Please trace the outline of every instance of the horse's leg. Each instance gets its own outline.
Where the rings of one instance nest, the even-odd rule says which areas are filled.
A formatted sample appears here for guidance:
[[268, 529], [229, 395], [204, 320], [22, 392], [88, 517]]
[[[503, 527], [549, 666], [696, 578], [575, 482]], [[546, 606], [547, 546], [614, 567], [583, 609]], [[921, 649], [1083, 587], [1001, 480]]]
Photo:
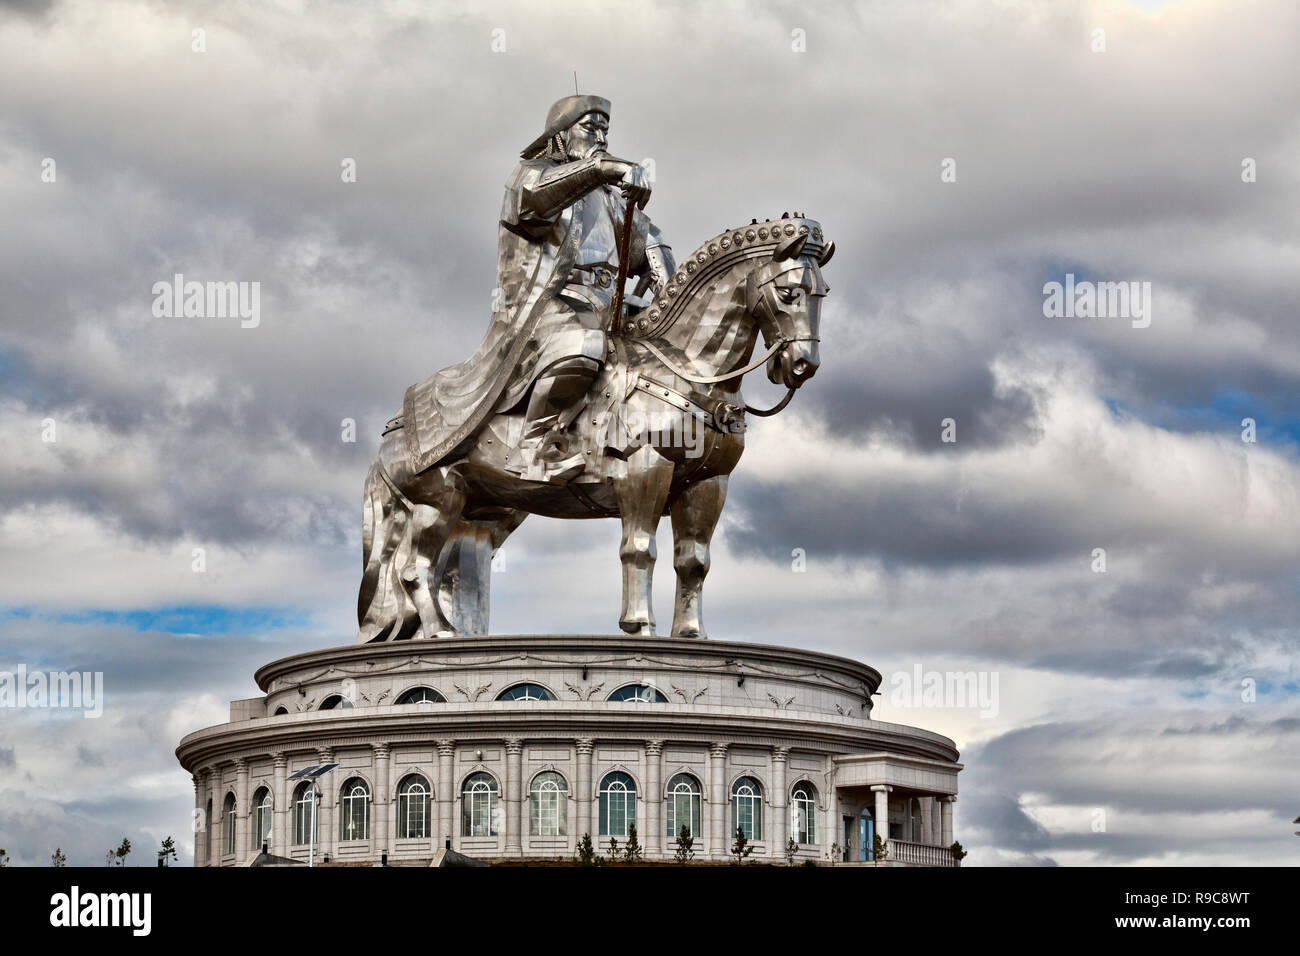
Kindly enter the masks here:
[[494, 553], [527, 516], [526, 512], [502, 508], [499, 516], [459, 521], [443, 549], [434, 577], [439, 583], [439, 602], [441, 611], [452, 623], [456, 631], [463, 634], [487, 634], [489, 629], [490, 581]]
[[446, 545], [460, 519], [466, 500], [466, 494], [460, 477], [440, 468], [445, 480], [426, 499], [427, 503], [416, 505], [412, 510], [410, 537], [411, 546], [401, 570], [402, 579], [418, 612], [423, 636], [429, 638], [455, 635], [456, 627], [444, 612], [436, 596], [440, 588], [441, 560]]
[[363, 506], [363, 575], [358, 597], [358, 642], [410, 639], [420, 630], [418, 613], [402, 584], [397, 561], [398, 552], [407, 548], [410, 513], [380, 474], [380, 461], [375, 461], [367, 475]]
[[678, 637], [707, 638], [702, 619], [702, 587], [710, 565], [710, 542], [724, 505], [728, 484], [728, 476], [720, 475], [690, 485], [677, 495], [672, 505], [671, 516], [674, 535], [674, 562], [677, 584], [672, 634]]
[[665, 505], [674, 470], [673, 463], [648, 444], [627, 458], [626, 474], [613, 481], [621, 517], [623, 530], [620, 549], [622, 568], [622, 608], [620, 623], [622, 630], [630, 634], [653, 634], [652, 584], [653, 566], [656, 559], [655, 533]]
[[442, 615], [433, 594], [430, 573], [465, 504], [464, 482], [454, 467], [435, 468], [418, 475], [411, 475], [400, 430], [393, 430], [382, 438], [378, 458], [368, 473], [363, 508], [363, 576], [358, 598], [359, 642], [402, 640], [419, 636], [430, 637], [454, 632], [449, 621]]

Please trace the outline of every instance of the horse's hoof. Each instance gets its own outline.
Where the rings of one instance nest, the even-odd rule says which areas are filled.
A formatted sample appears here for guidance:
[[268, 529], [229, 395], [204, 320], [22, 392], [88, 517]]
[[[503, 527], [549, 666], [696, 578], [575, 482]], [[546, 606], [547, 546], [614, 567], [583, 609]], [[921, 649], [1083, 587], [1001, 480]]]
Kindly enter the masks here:
[[700, 639], [707, 639], [707, 635], [702, 628], [682, 628], [673, 630], [673, 637], [679, 638]]
[[655, 636], [655, 629], [653, 623], [623, 620], [620, 620], [620, 628], [627, 634], [635, 636]]

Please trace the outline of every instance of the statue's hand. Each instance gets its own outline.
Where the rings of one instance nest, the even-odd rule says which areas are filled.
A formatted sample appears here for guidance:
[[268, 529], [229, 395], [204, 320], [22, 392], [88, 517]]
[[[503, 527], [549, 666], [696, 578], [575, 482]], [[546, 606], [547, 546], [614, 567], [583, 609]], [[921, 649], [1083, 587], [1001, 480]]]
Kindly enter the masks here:
[[650, 197], [652, 188], [641, 166], [628, 161], [609, 157], [602, 161], [602, 167], [609, 178], [610, 183], [618, 186], [626, 199], [634, 201], [639, 208], [644, 208]]

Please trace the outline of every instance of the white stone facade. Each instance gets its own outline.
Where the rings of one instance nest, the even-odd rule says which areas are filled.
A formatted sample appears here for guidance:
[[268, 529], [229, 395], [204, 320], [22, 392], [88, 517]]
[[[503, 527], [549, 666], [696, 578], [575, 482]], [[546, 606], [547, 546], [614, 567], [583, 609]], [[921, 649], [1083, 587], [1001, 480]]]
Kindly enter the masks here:
[[[586, 832], [603, 851], [610, 837], [601, 833], [602, 781], [621, 791], [606, 795], [607, 829], [624, 843], [621, 809], [632, 812], [647, 859], [672, 858], [676, 840], [667, 831], [668, 815], [691, 823], [697, 859], [727, 860], [738, 821], [752, 833], [753, 860], [784, 860], [788, 838], [797, 838], [799, 860], [859, 862], [868, 857], [875, 822], [889, 816], [889, 863], [951, 866], [952, 810], [960, 767], [953, 741], [928, 731], [869, 719], [880, 673], [853, 660], [803, 650], [742, 643], [641, 637], [551, 635], [445, 639], [351, 646], [305, 653], [266, 665], [255, 676], [266, 696], [231, 703], [231, 721], [186, 736], [176, 754], [195, 779], [197, 810], [206, 827], [196, 835], [195, 865], [242, 865], [266, 843], [273, 854], [305, 860], [308, 853], [289, 775], [309, 765], [337, 761], [340, 767], [320, 780], [316, 860], [423, 864], [445, 845], [476, 858], [572, 857]], [[497, 696], [524, 683], [552, 699], [498, 700]], [[661, 702], [608, 700], [630, 687]], [[440, 702], [398, 704], [403, 695], [416, 689]]]

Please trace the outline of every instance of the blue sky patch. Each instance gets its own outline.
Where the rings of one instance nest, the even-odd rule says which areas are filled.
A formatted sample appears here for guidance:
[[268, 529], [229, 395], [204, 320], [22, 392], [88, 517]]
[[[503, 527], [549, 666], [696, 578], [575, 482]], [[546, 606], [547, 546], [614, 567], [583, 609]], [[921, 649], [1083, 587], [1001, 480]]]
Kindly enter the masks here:
[[305, 610], [290, 607], [254, 606], [242, 607], [197, 604], [131, 609], [92, 609], [70, 612], [47, 613], [26, 608], [0, 608], [0, 620], [35, 620], [68, 624], [101, 624], [128, 628], [141, 632], [153, 632], [194, 635], [222, 635], [236, 633], [252, 633], [309, 626], [311, 617]]

